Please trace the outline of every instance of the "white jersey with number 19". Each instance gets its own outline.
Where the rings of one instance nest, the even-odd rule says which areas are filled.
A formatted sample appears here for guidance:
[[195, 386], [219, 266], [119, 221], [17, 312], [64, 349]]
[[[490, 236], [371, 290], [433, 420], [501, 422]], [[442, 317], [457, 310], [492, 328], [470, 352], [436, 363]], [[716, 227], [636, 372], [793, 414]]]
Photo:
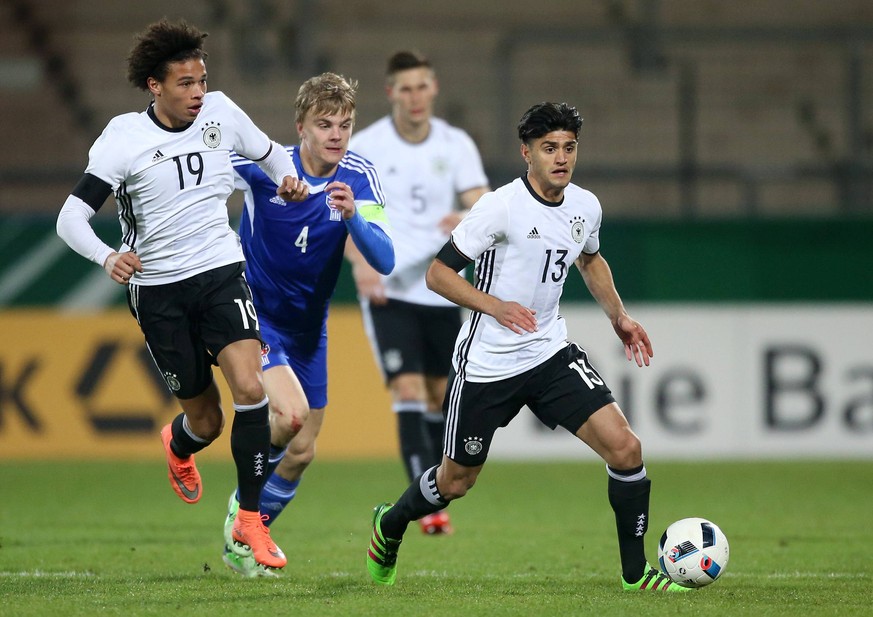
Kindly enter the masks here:
[[234, 151], [256, 160], [266, 157], [271, 148], [271, 141], [240, 108], [219, 91], [205, 94], [202, 110], [193, 123], [176, 131], [160, 125], [149, 111], [123, 114], [112, 119], [91, 148], [86, 172], [105, 181], [114, 192], [122, 231], [123, 250], [133, 249], [142, 261], [143, 272], [135, 274], [131, 282], [142, 285], [155, 285], [175, 282], [205, 271], [244, 260], [239, 240], [229, 223], [226, 203], [234, 188], [234, 176], [229, 154]]
[[517, 334], [483, 313], [473, 312], [458, 334], [452, 363], [459, 376], [471, 382], [489, 382], [508, 378], [537, 366], [568, 344], [566, 323], [559, 313], [559, 303], [567, 276], [582, 252], [593, 254], [600, 250], [599, 233], [602, 215], [600, 203], [592, 193], [573, 184], [566, 186], [562, 203], [553, 203], [540, 199], [524, 177], [483, 196], [451, 234], [453, 245], [462, 254], [475, 262], [475, 284], [478, 289], [504, 301], [514, 301], [536, 311], [538, 330], [532, 333]]

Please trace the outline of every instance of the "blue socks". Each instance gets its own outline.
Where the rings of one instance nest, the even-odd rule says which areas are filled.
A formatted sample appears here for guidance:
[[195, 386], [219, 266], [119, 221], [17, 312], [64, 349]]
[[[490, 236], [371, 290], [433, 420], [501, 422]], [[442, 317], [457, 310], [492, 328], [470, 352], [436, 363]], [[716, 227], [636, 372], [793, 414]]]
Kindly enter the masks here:
[[262, 515], [266, 515], [269, 517], [264, 524], [269, 527], [281, 513], [284, 509], [296, 495], [296, 490], [301, 480], [288, 481], [274, 472], [268, 479], [262, 490], [259, 508]]

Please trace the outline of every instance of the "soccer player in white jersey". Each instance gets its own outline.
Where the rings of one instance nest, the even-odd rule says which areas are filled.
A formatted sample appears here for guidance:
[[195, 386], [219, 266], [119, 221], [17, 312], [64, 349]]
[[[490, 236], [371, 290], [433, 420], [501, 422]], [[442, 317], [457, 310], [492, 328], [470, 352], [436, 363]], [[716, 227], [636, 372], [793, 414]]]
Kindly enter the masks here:
[[[397, 551], [408, 524], [464, 496], [473, 485], [486, 460], [495, 430], [508, 424], [525, 404], [548, 427], [562, 426], [594, 450], [607, 464], [609, 501], [615, 514], [624, 589], [686, 591], [648, 564], [643, 546], [648, 520], [650, 485], [642, 459], [641, 445], [611, 393], [581, 347], [567, 339], [566, 323], [559, 313], [559, 298], [573, 264], [578, 268], [592, 296], [598, 301], [625, 347], [627, 358], [647, 367], [654, 352], [644, 328], [626, 313], [607, 263], [600, 253], [601, 206], [594, 194], [570, 183], [577, 157], [578, 136], [582, 121], [576, 109], [565, 104], [539, 103], [523, 114], [518, 126], [522, 156], [528, 167], [525, 175], [481, 198], [457, 227], [426, 273], [428, 286], [450, 300], [473, 311], [457, 337], [445, 406], [447, 429], [442, 461], [413, 481], [394, 506], [387, 502], [375, 507], [367, 564], [371, 577], [379, 584], [395, 583]], [[475, 261], [475, 286], [455, 273]]]
[[[364, 262], [353, 246], [348, 252], [362, 308], [366, 330], [378, 364], [390, 390], [397, 423], [401, 454], [409, 481], [440, 460], [444, 429], [442, 405], [450, 363], [452, 343], [462, 323], [460, 308], [427, 288], [424, 279], [428, 265], [464, 214], [489, 187], [475, 143], [465, 132], [432, 115], [439, 84], [429, 61], [417, 52], [399, 51], [388, 60], [386, 90], [392, 113], [354, 135], [350, 148], [372, 161], [380, 173], [390, 209], [397, 266], [391, 274], [382, 277]], [[451, 528], [447, 513], [437, 512], [421, 519], [421, 529], [428, 534], [450, 533]]]
[[[152, 96], [144, 112], [123, 114], [112, 119], [92, 147], [85, 173], [64, 203], [57, 220], [57, 232], [73, 250], [102, 266], [114, 282], [127, 286], [128, 303], [157, 366], [183, 411], [161, 431], [171, 486], [183, 501], [194, 504], [202, 497], [202, 482], [192, 456], [215, 440], [223, 429], [224, 417], [211, 365], [218, 364], [230, 388], [235, 410], [230, 442], [240, 488], [240, 513], [232, 531], [234, 550], [267, 568], [282, 568], [287, 561], [262, 522], [258, 507], [269, 448], [268, 402], [263, 385], [258, 319], [244, 275], [245, 263], [238, 237], [229, 224], [226, 202], [234, 187], [231, 151], [239, 152], [255, 160], [277, 184], [279, 197], [296, 202], [306, 198], [308, 187], [298, 179], [290, 155], [255, 126], [248, 116], [221, 92], [207, 93], [205, 34], [189, 24], [161, 20], [140, 33], [128, 58], [128, 80]], [[122, 234], [122, 245], [117, 251], [101, 242], [88, 222], [114, 192]]]
[[[295, 102], [295, 123], [301, 145], [288, 147], [298, 175], [309, 186], [309, 196], [301, 204], [288, 204], [276, 195], [276, 183], [248, 158], [233, 157], [238, 189], [245, 190], [245, 206], [239, 230], [247, 265], [247, 277], [260, 318], [261, 334], [266, 346], [263, 357], [264, 383], [270, 402], [271, 450], [266, 483], [261, 496], [260, 511], [270, 527], [295, 495], [303, 473], [315, 456], [316, 440], [323, 423], [327, 404], [327, 310], [338, 279], [347, 237], [351, 240], [372, 267], [383, 274], [391, 271], [395, 261], [388, 223], [383, 207], [385, 199], [374, 165], [347, 149], [354, 125], [356, 83], [330, 72], [307, 79], [300, 87]], [[269, 575], [270, 571], [232, 551], [231, 534], [238, 508], [237, 490], [231, 496], [226, 520], [224, 561], [232, 570], [249, 577]]]

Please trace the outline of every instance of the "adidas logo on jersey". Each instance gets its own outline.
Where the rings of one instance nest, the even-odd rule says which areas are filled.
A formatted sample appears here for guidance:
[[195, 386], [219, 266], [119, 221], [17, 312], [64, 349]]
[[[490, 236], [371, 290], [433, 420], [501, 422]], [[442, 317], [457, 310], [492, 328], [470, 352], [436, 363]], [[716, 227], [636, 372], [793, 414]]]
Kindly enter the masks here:
[[276, 204], [280, 206], [286, 206], [287, 202], [277, 195], [268, 200], [272, 203]]
[[528, 233], [527, 238], [530, 239], [540, 239], [540, 235], [536, 227], [535, 227]]
[[159, 150], [157, 150], [154, 155], [152, 159], [152, 162], [156, 162], [164, 157], [164, 154]]

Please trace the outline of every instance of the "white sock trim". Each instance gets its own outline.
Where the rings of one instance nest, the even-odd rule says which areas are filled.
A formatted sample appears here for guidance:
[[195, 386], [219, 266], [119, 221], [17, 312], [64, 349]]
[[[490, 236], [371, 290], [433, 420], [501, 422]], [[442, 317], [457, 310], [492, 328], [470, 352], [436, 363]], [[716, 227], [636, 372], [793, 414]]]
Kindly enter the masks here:
[[190, 438], [198, 443], [205, 444], [209, 444], [209, 441], [198, 436], [194, 434], [190, 426], [189, 421], [187, 415], [183, 415], [183, 420], [182, 427], [184, 431]]
[[639, 473], [628, 476], [629, 475], [622, 475], [615, 473], [607, 464], [607, 474], [612, 478], [618, 481], [625, 482], [633, 482], [641, 480], [647, 476], [645, 465]]
[[423, 401], [400, 401], [392, 403], [392, 410], [396, 413], [410, 412], [425, 413], [427, 410], [427, 403]]
[[234, 410], [237, 412], [243, 412], [256, 410], [268, 405], [269, 401], [268, 397], [265, 395], [263, 400], [261, 402], [251, 405], [243, 405], [236, 403], [233, 404]]

